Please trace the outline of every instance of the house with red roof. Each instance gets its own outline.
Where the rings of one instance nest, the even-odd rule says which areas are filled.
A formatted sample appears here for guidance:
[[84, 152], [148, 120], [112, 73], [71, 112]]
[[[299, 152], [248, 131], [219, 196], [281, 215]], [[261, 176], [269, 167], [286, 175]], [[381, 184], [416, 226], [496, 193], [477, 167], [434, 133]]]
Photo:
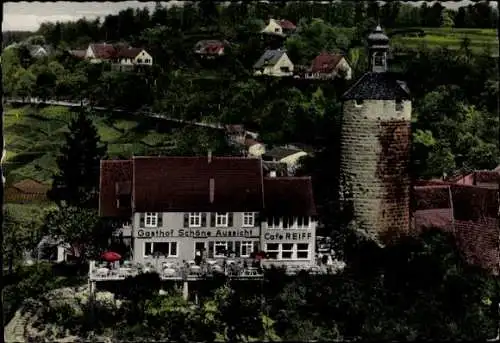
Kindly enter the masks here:
[[5, 189], [4, 199], [6, 203], [16, 203], [20, 204], [33, 203], [41, 203], [48, 202], [47, 193], [49, 191], [50, 187], [35, 180], [29, 179], [24, 179], [10, 186]]
[[84, 57], [92, 63], [100, 63], [106, 61], [113, 64], [127, 67], [138, 66], [151, 66], [153, 63], [153, 58], [144, 48], [134, 48], [124, 44], [92, 43], [87, 47]]
[[103, 217], [118, 219], [129, 223], [130, 230], [122, 234], [130, 237], [133, 261], [145, 264], [149, 261], [174, 264], [183, 261], [193, 261], [202, 252], [211, 263], [218, 263], [230, 256], [239, 259], [247, 258], [253, 253], [263, 251], [269, 253], [263, 264], [309, 268], [315, 263], [315, 244], [316, 210], [310, 177], [264, 177], [261, 159], [237, 157], [217, 157], [209, 155], [204, 157], [134, 157], [129, 160], [101, 160], [99, 214]]
[[497, 170], [478, 170], [468, 174], [455, 177], [448, 181], [458, 184], [469, 185], [485, 188], [500, 189], [500, 168]]
[[261, 30], [261, 33], [268, 34], [283, 36], [289, 35], [296, 31], [296, 25], [290, 21], [285, 19], [276, 19], [270, 18], [268, 23], [266, 27]]
[[215, 58], [224, 55], [224, 51], [226, 46], [226, 43], [219, 40], [201, 40], [196, 43], [194, 50], [195, 53], [200, 56], [206, 58]]
[[336, 78], [342, 78], [349, 81], [352, 77], [352, 69], [344, 55], [335, 53], [321, 52], [312, 62], [309, 68], [305, 72], [304, 79], [315, 79], [330, 80]]
[[413, 233], [417, 234], [430, 229], [438, 229], [451, 234], [455, 237], [459, 248], [469, 263], [479, 266], [497, 275], [500, 270], [500, 243], [499, 238], [500, 228], [499, 216], [500, 212], [499, 195], [498, 189], [473, 185], [441, 181], [415, 182], [412, 193], [412, 222], [411, 229]]

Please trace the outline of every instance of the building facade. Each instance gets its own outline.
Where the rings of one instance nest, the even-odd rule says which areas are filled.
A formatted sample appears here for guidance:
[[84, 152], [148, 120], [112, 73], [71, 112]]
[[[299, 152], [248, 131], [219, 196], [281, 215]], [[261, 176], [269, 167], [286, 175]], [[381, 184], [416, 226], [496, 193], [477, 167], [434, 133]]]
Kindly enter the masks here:
[[123, 161], [101, 160], [100, 216], [121, 219], [126, 224], [121, 232], [125, 240], [130, 242], [133, 260], [140, 263], [187, 262], [195, 260], [198, 254], [208, 259], [249, 258], [253, 253], [266, 252], [268, 256], [263, 263], [277, 265], [312, 266], [315, 262], [315, 242], [316, 214], [310, 177], [263, 177], [262, 160], [234, 157], [135, 157], [131, 160]]
[[355, 226], [370, 238], [382, 243], [391, 240], [402, 232], [408, 232], [410, 220], [410, 178], [409, 171], [411, 144], [411, 103], [409, 93], [405, 83], [399, 80], [398, 76], [388, 71], [387, 58], [389, 39], [378, 26], [375, 31], [368, 36], [370, 63], [370, 71], [364, 74], [343, 96], [343, 114], [341, 140], [341, 171], [342, 195], [345, 201], [351, 201]]

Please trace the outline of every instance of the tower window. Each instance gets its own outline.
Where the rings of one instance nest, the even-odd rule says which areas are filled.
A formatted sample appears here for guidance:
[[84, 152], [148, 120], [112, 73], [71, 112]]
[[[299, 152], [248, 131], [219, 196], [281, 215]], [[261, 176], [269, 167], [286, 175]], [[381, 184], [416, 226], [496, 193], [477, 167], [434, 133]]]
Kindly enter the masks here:
[[356, 107], [360, 107], [363, 106], [364, 101], [360, 99], [356, 99], [354, 103]]
[[374, 53], [373, 58], [373, 60], [374, 66], [379, 67], [383, 67], [384, 65], [384, 57], [382, 53]]
[[396, 112], [397, 111], [403, 111], [403, 101], [401, 99], [397, 99], [395, 105]]

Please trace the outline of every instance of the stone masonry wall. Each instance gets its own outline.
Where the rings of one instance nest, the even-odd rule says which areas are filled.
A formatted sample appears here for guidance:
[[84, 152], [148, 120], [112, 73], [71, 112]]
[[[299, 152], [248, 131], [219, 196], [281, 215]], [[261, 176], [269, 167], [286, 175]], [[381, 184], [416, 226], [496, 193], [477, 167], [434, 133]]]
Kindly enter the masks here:
[[410, 131], [411, 109], [411, 102], [407, 101], [403, 102], [403, 111], [396, 111], [395, 101], [366, 100], [359, 106], [353, 101], [344, 102], [341, 139], [341, 177], [342, 189], [348, 192], [353, 203], [355, 225], [372, 239], [382, 243], [389, 241], [401, 232], [409, 231], [410, 215], [410, 179], [408, 171], [410, 160], [410, 149], [411, 135]]

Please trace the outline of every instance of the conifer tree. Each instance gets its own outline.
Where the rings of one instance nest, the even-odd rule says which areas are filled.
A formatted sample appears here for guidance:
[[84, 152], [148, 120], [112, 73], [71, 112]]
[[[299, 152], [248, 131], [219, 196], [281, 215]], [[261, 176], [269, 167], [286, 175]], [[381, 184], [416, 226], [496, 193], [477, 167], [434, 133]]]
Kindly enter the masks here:
[[61, 148], [60, 153], [57, 159], [58, 171], [54, 176], [52, 188], [49, 192], [49, 197], [61, 206], [73, 206], [87, 208], [96, 208], [98, 203], [97, 198], [99, 185], [100, 165], [100, 160], [105, 157], [107, 149], [106, 145], [102, 144], [96, 128], [90, 118], [90, 113], [82, 109], [76, 118], [72, 119], [68, 126], [69, 131], [66, 135], [66, 144]]

